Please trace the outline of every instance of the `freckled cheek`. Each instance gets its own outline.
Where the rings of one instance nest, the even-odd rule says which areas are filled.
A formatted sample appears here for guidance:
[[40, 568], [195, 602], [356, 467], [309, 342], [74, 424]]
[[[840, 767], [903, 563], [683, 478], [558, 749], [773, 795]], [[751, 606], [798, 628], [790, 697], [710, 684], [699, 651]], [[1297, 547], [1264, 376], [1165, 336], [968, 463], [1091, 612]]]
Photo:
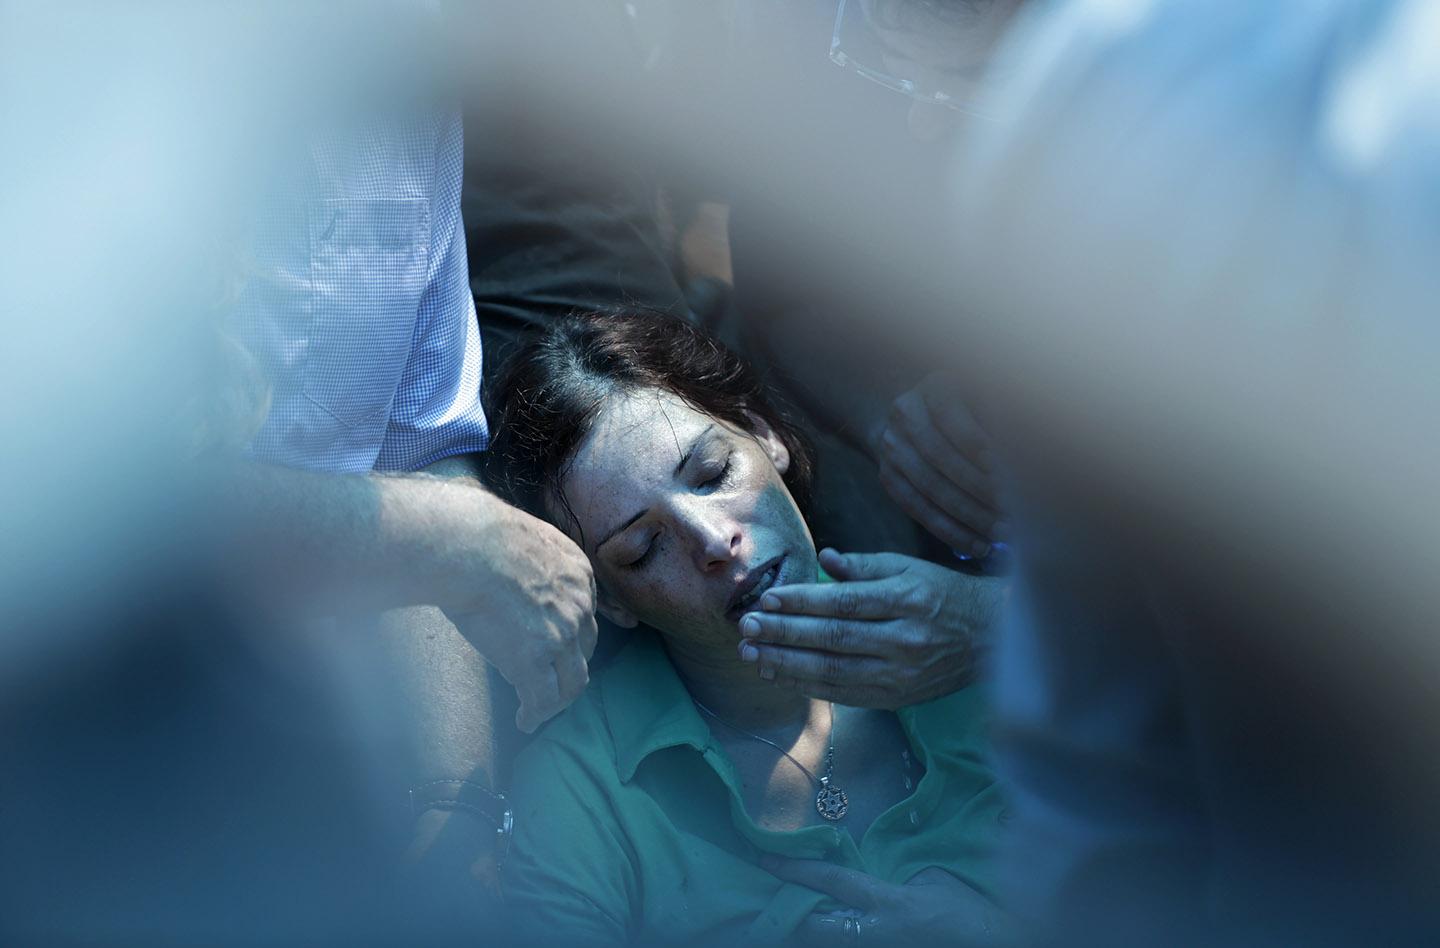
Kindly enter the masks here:
[[715, 594], [703, 587], [676, 577], [656, 576], [649, 579], [631, 582], [625, 589], [625, 596], [631, 608], [643, 622], [663, 629], [673, 628], [675, 623], [710, 617], [715, 610]]
[[[773, 514], [766, 500], [771, 488], [762, 475], [755, 473], [742, 489], [717, 500], [719, 505], [712, 511], [716, 523], [739, 530], [750, 544], [755, 542], [757, 528], [770, 527]], [[745, 555], [753, 552], [747, 549]]]
[[726, 498], [725, 505], [729, 510], [738, 515], [744, 513], [751, 512], [757, 507], [767, 485], [764, 478], [757, 474], [743, 489]]

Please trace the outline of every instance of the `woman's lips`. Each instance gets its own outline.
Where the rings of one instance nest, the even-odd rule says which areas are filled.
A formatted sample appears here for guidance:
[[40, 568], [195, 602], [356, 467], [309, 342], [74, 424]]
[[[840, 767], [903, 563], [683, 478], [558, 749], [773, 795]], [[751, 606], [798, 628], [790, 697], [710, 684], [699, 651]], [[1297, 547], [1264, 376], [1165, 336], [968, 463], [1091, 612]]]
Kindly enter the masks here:
[[777, 584], [784, 560], [782, 555], [763, 567], [752, 580], [750, 585], [731, 606], [726, 612], [727, 618], [736, 622], [758, 602], [759, 598], [770, 588]]

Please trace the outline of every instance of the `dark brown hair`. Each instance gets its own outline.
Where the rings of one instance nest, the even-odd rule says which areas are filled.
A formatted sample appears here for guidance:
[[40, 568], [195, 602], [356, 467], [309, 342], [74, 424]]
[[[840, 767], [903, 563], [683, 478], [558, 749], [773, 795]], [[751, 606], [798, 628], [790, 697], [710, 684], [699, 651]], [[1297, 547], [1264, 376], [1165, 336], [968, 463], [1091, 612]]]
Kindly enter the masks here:
[[717, 339], [679, 318], [659, 312], [627, 310], [619, 313], [596, 313], [566, 317], [550, 326], [512, 355], [501, 376], [491, 415], [496, 431], [487, 468], [490, 481], [518, 505], [540, 514], [547, 499], [556, 501], [573, 523], [573, 513], [559, 486], [607, 396], [652, 387], [672, 392], [697, 410], [753, 432], [748, 412], [766, 421], [787, 448], [791, 461], [783, 479], [802, 512], [806, 511], [813, 471], [813, 454], [807, 438], [778, 405], [756, 372]]

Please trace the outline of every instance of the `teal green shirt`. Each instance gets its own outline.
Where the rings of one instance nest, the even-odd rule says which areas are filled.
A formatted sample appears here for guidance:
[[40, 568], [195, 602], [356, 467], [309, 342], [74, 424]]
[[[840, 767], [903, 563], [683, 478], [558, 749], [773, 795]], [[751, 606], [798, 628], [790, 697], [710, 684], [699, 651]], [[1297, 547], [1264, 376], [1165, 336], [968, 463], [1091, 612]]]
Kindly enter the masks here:
[[514, 785], [515, 835], [504, 873], [506, 899], [522, 931], [539, 944], [740, 944], [781, 942], [816, 908], [838, 908], [816, 891], [783, 882], [756, 865], [760, 852], [827, 860], [901, 884], [928, 867], [943, 868], [988, 895], [992, 889], [992, 859], [1003, 802], [986, 758], [985, 703], [978, 687], [898, 712], [899, 720], [926, 772], [910, 797], [890, 808], [857, 840], [842, 826], [812, 826], [784, 833], [763, 829], [745, 812], [734, 767], [694, 705], [658, 639], [647, 633], [616, 656], [577, 703], [547, 728], [519, 757]]

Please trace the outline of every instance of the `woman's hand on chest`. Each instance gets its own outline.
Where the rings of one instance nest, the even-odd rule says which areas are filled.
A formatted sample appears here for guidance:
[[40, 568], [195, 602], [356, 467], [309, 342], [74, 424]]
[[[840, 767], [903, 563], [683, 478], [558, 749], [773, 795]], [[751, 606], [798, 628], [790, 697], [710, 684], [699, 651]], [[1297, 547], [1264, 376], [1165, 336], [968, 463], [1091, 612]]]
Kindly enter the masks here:
[[1007, 945], [1019, 942], [1013, 921], [986, 897], [946, 871], [930, 867], [900, 886], [870, 875], [817, 860], [799, 860], [765, 856], [761, 865], [780, 879], [824, 893], [847, 908], [834, 912], [812, 912], [795, 932], [799, 943], [820, 946], [855, 944], [868, 946], [933, 945]]

